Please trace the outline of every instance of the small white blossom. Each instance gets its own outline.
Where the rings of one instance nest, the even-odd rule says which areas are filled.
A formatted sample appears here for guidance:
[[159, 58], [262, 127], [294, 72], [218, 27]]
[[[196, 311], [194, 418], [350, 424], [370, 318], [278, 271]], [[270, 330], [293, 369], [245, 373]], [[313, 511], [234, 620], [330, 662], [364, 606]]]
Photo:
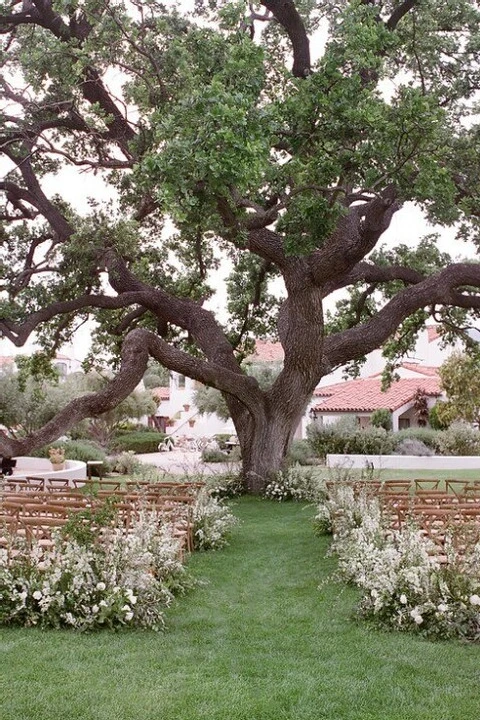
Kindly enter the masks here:
[[106, 589], [106, 584], [103, 582], [98, 582], [96, 586], [96, 590], [103, 591]]
[[474, 594], [470, 596], [469, 600], [471, 605], [480, 605], [480, 597], [478, 594]]
[[401, 594], [399, 600], [401, 604], [406, 605], [408, 601], [407, 597], [405, 594]]
[[448, 611], [448, 607], [446, 604], [442, 603], [440, 603], [437, 608], [438, 612], [443, 614]]
[[418, 609], [419, 608], [414, 608], [410, 613], [410, 615], [416, 624], [419, 625], [423, 623], [423, 618], [421, 614]]
[[35, 600], [40, 600], [43, 596], [42, 592], [39, 590], [35, 590], [32, 596]]
[[97, 614], [99, 611], [99, 606], [96, 604], [95, 603], [92, 607], [92, 612], [93, 614]]

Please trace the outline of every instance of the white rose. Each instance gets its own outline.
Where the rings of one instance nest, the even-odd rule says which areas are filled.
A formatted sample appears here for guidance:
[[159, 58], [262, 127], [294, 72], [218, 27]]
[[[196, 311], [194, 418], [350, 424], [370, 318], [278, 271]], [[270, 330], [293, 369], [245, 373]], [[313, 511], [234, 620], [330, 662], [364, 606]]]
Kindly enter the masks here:
[[129, 613], [127, 612], [131, 612], [131, 609], [129, 605], [127, 604], [126, 604], [120, 609], [123, 611]]
[[448, 608], [448, 607], [446, 604], [440, 603], [437, 608], [438, 612], [443, 613], [447, 612]]
[[133, 616], [133, 612], [131, 611], [129, 612], [127, 612], [125, 616], [125, 620], [128, 621], [132, 620]]
[[105, 607], [107, 606], [107, 602], [105, 600], [101, 600], [99, 603], [100, 608], [101, 607]]
[[406, 596], [405, 594], [401, 594], [399, 599], [400, 603], [404, 605], [407, 604], [408, 601]]
[[95, 605], [92, 606], [92, 612], [93, 614], [97, 614], [99, 611], [99, 606], [95, 604]]
[[410, 613], [410, 615], [416, 624], [419, 625], [423, 622], [423, 618], [417, 608], [414, 608]]
[[40, 600], [42, 597], [43, 596], [41, 591], [39, 590], [34, 591], [34, 592], [32, 596], [35, 600]]
[[103, 582], [98, 582], [96, 586], [96, 589], [100, 591], [102, 591], [106, 589], [106, 584]]
[[474, 605], [480, 605], [480, 596], [477, 594], [472, 594], [469, 599], [471, 604]]

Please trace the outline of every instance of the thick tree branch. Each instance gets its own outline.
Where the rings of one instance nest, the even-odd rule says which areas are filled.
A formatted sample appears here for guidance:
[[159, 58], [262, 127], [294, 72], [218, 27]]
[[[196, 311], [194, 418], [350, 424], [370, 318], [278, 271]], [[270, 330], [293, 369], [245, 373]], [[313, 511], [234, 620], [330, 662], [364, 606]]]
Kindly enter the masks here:
[[292, 44], [293, 55], [294, 57], [292, 72], [295, 77], [304, 78], [309, 74], [311, 69], [310, 50], [309, 41], [303, 21], [300, 16], [293, 0], [262, 0], [262, 4], [268, 9], [285, 30]]
[[386, 23], [386, 26], [388, 29], [393, 31], [404, 16], [413, 8], [418, 4], [418, 0], [405, 0], [395, 9]]
[[325, 339], [324, 349], [326, 367], [335, 367], [351, 360], [359, 359], [380, 346], [394, 333], [403, 320], [416, 311], [427, 306], [441, 304], [476, 309], [480, 308], [480, 295], [469, 295], [461, 291], [463, 287], [480, 288], [480, 264], [466, 263], [450, 264], [450, 266], [418, 283], [413, 287], [408, 287], [401, 291], [370, 320], [354, 328], [334, 334]]
[[340, 219], [334, 232], [321, 249], [311, 255], [309, 262], [314, 281], [319, 285], [326, 285], [348, 273], [374, 248], [382, 234], [389, 226], [394, 214], [401, 208], [401, 203], [396, 199], [394, 186], [388, 186], [381, 196], [376, 197], [364, 204], [351, 207], [347, 215]]

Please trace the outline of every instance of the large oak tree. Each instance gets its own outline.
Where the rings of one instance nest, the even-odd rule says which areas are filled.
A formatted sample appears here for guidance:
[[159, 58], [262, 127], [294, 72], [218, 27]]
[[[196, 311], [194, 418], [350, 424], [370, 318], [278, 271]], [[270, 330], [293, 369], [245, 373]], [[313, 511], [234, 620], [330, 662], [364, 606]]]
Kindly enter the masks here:
[[[120, 355], [116, 378], [101, 392], [79, 398], [38, 431], [20, 440], [0, 436], [0, 453], [20, 454], [51, 441], [85, 416], [98, 416], [126, 398], [141, 378], [150, 359], [223, 392], [241, 443], [246, 485], [258, 492], [269, 473], [278, 469], [318, 380], [338, 365], [358, 361], [383, 343], [390, 362], [407, 350], [430, 314], [450, 332], [469, 323], [480, 307], [480, 267], [476, 261], [456, 262], [438, 249], [436, 237], [412, 238], [408, 246], [384, 249], [380, 239], [405, 201], [415, 202], [433, 223], [452, 227], [452, 239], [478, 241], [478, 127], [475, 114], [480, 79], [478, 3], [467, 0], [267, 0], [257, 3], [196, 0], [188, 13], [184, 4], [109, 0], [28, 0], [0, 2], [1, 62], [0, 151], [3, 155], [0, 329], [19, 348], [36, 332], [46, 352], [53, 352], [82, 321], [97, 320], [94, 356], [106, 351]], [[266, 391], [239, 367], [253, 337], [277, 335], [285, 351], [283, 370]], [[93, 202], [89, 213], [80, 214], [62, 195], [63, 167], [101, 176], [114, 190], [119, 203]], [[212, 292], [212, 272], [226, 256], [234, 268], [227, 282], [229, 322], [219, 321], [205, 305]], [[320, 27], [329, 37], [319, 60], [311, 60], [311, 38]], [[325, 299], [337, 290], [349, 291], [334, 314], [324, 313]], [[280, 303], [269, 291], [271, 279], [282, 277], [286, 295]], [[58, 195], [44, 189], [51, 175], [58, 174]]]

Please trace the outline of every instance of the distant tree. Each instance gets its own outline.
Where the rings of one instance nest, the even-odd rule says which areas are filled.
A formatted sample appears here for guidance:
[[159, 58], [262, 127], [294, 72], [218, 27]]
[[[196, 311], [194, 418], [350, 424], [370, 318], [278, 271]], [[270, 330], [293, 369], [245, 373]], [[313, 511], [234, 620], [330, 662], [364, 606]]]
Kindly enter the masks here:
[[[36, 379], [31, 376], [24, 378], [21, 372], [11, 371], [0, 374], [0, 424], [6, 428], [11, 436], [20, 438], [25, 434], [34, 432], [42, 427], [75, 398], [98, 392], [109, 385], [109, 377], [94, 373], [85, 374], [77, 373], [68, 376], [60, 382], [54, 376], [49, 379]], [[138, 419], [155, 411], [156, 405], [150, 392], [133, 391], [129, 396], [110, 411], [96, 418], [87, 418], [72, 428], [74, 434], [90, 437], [105, 446], [118, 427], [127, 419]]]
[[169, 385], [170, 377], [170, 373], [168, 369], [156, 362], [149, 362], [147, 369], [143, 376], [143, 382], [146, 389], [153, 389], [159, 387], [164, 387]]
[[440, 421], [448, 425], [455, 420], [462, 420], [469, 423], [480, 422], [480, 353], [472, 351], [468, 353], [456, 351], [443, 363], [439, 370], [442, 386], [447, 396], [447, 402], [437, 403], [437, 413]]
[[450, 421], [442, 417], [442, 409], [445, 403], [441, 401], [435, 404], [430, 410], [429, 417], [429, 424], [433, 430], [443, 430], [449, 427]]
[[[194, 402], [200, 414], [204, 414], [215, 413], [221, 420], [228, 420], [231, 416], [230, 411], [222, 393], [214, 388], [206, 386], [199, 386], [194, 393]], [[249, 375], [257, 380], [259, 387], [263, 390], [267, 390], [273, 383], [275, 379], [281, 371], [281, 367], [277, 363], [257, 362], [244, 363], [249, 372]]]

